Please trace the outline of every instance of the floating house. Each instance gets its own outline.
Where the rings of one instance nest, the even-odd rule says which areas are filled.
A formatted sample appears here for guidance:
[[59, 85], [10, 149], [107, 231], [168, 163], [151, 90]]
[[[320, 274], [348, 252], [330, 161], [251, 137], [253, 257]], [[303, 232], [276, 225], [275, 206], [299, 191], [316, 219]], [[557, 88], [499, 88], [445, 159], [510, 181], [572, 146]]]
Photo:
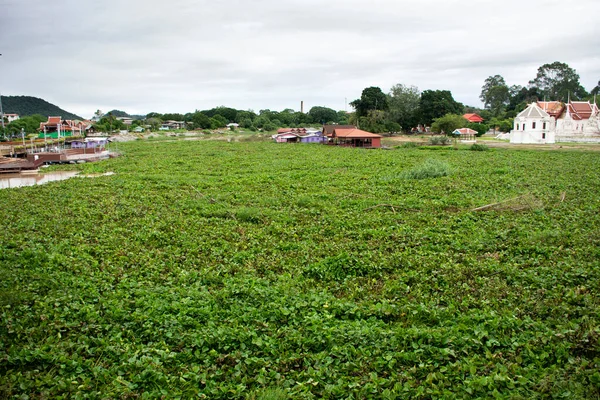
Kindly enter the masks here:
[[311, 131], [302, 136], [300, 136], [300, 141], [303, 143], [314, 143], [323, 144], [327, 143], [328, 139], [326, 136], [324, 136], [322, 131]]
[[108, 143], [108, 138], [104, 137], [95, 137], [91, 138], [86, 138], [82, 140], [71, 141], [70, 144], [72, 149], [104, 149]]
[[272, 136], [273, 139], [278, 143], [295, 143], [300, 142], [300, 135], [295, 133], [289, 132], [282, 132], [284, 133], [279, 133]]

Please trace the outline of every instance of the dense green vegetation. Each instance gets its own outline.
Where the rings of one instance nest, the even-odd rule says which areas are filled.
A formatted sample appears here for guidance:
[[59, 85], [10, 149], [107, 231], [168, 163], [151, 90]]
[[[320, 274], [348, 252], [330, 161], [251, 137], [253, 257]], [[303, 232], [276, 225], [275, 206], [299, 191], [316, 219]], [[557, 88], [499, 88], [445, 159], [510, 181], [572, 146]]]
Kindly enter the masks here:
[[[89, 173], [115, 171], [115, 175], [0, 191], [0, 398], [67, 398], [303, 398], [597, 398], [600, 394], [599, 260], [600, 248], [598, 201], [600, 165], [597, 153], [566, 151], [535, 151], [402, 148], [388, 151], [251, 142], [163, 140], [119, 143], [123, 157], [99, 163], [71, 166]], [[515, 199], [478, 212], [473, 208], [507, 199]], [[418, 171], [443, 171], [424, 177]]]
[[2, 104], [4, 113], [15, 113], [21, 116], [31, 116], [37, 114], [41, 115], [45, 117], [52, 116], [60, 116], [64, 119], [75, 119], [82, 120], [82, 118], [74, 114], [68, 112], [42, 99], [30, 96], [1, 96]]

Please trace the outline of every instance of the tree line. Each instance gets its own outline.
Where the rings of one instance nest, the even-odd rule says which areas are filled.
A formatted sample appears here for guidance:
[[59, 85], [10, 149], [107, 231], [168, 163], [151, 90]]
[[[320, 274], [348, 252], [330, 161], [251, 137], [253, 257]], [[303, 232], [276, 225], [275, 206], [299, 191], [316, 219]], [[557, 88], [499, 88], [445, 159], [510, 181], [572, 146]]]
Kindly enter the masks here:
[[[430, 126], [433, 131], [449, 133], [458, 128], [469, 127], [483, 134], [490, 128], [506, 132], [512, 128], [514, 117], [532, 101], [549, 100], [565, 102], [569, 100], [591, 100], [600, 90], [600, 82], [588, 93], [580, 82], [580, 78], [576, 71], [565, 63], [553, 62], [539, 67], [536, 75], [526, 86], [514, 85], [509, 87], [501, 75], [490, 76], [485, 80], [479, 97], [484, 104], [484, 109], [464, 105], [454, 99], [451, 92], [446, 90], [426, 90], [422, 92], [415, 86], [399, 84], [392, 87], [386, 95], [379, 87], [364, 88], [360, 98], [350, 102], [357, 112], [350, 119], [363, 129], [376, 133], [401, 131], [406, 132], [419, 125]], [[482, 124], [469, 123], [461, 116], [465, 113], [477, 113], [486, 121]]]
[[[312, 107], [307, 114], [289, 108], [279, 112], [266, 109], [255, 112], [251, 110], [240, 110], [223, 106], [185, 114], [152, 112], [144, 116], [135, 116], [132, 126], [126, 126], [117, 118], [130, 116], [122, 111], [114, 110], [104, 115], [98, 109], [96, 127], [103, 131], [128, 129], [133, 130], [139, 125], [157, 131], [163, 123], [170, 120], [185, 122], [186, 129], [197, 129], [204, 130], [225, 128], [229, 123], [237, 123], [241, 129], [271, 131], [281, 127], [315, 126], [328, 123], [356, 125], [365, 130], [376, 133], [410, 133], [417, 126], [430, 126], [433, 131], [449, 133], [458, 128], [469, 127], [482, 134], [491, 128], [506, 132], [513, 126], [513, 118], [531, 102], [543, 99], [561, 101], [590, 99], [599, 92], [600, 83], [589, 92], [581, 85], [579, 76], [576, 71], [565, 63], [553, 62], [539, 67], [536, 76], [525, 86], [515, 85], [509, 86], [501, 75], [492, 75], [485, 80], [479, 97], [484, 105], [483, 109], [465, 105], [455, 100], [450, 90], [425, 90], [421, 92], [415, 85], [395, 84], [386, 94], [378, 87], [368, 87], [363, 90], [360, 98], [349, 103], [356, 111], [349, 113], [322, 106]], [[23, 129], [28, 133], [36, 133], [40, 120], [45, 121], [45, 114], [41, 113], [10, 123], [6, 132], [13, 135]], [[20, 103], [40, 106], [41, 102], [53, 107], [53, 113], [66, 119], [76, 117], [40, 99], [18, 96]], [[483, 124], [469, 123], [462, 117], [463, 113], [477, 113], [485, 120]], [[6, 110], [17, 111], [11, 102]], [[2, 97], [11, 101], [18, 97]], [[26, 109], [20, 109], [26, 115]]]

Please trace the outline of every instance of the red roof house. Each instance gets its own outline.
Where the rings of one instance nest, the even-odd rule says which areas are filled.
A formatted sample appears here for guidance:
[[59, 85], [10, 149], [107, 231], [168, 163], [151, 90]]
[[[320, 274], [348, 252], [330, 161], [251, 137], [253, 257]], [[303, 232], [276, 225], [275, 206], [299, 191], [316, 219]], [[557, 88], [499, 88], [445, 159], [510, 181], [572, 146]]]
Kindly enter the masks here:
[[381, 140], [382, 136], [361, 130], [354, 127], [350, 128], [340, 127], [342, 128], [333, 128], [331, 133], [326, 136], [331, 137], [331, 144], [353, 147], [380, 148], [381, 146]]
[[473, 113], [467, 113], [469, 114], [464, 114], [463, 116], [468, 122], [475, 123], [480, 123], [484, 121], [482, 117], [477, 114]]

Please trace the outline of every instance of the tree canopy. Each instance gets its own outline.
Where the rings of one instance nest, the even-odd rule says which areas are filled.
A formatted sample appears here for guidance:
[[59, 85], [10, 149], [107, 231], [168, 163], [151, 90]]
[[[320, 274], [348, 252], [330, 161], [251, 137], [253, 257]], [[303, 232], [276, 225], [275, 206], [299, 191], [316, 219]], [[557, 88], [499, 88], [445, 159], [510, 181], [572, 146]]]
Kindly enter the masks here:
[[364, 117], [368, 116], [369, 112], [378, 110], [383, 111], [388, 110], [388, 98], [382, 91], [379, 87], [368, 87], [363, 90], [360, 99], [357, 99], [351, 102], [350, 105], [355, 108], [358, 117]]
[[576, 71], [567, 64], [556, 61], [550, 64], [545, 64], [538, 68], [536, 78], [529, 82], [529, 86], [537, 89], [547, 100], [567, 102], [569, 96], [573, 99], [581, 99], [587, 96], [587, 91], [580, 85], [580, 78]]
[[400, 125], [402, 130], [406, 131], [418, 124], [420, 99], [421, 95], [419, 89], [415, 86], [409, 86], [401, 84], [393, 85], [388, 95], [388, 102], [389, 106], [388, 111], [388, 115], [390, 120]]
[[327, 107], [315, 106], [309, 110], [308, 114], [313, 121], [324, 124], [329, 122], [338, 123], [338, 115], [336, 111]]
[[432, 132], [450, 134], [455, 130], [467, 126], [467, 121], [462, 115], [454, 114], [447, 114], [441, 117], [436, 118], [431, 126]]
[[486, 109], [490, 110], [493, 116], [498, 116], [503, 113], [510, 100], [510, 90], [504, 79], [501, 75], [495, 75], [487, 78], [484, 83], [480, 96], [481, 101], [483, 102]]
[[429, 125], [437, 118], [443, 117], [447, 114], [462, 114], [464, 109], [464, 105], [454, 100], [451, 92], [447, 90], [426, 90], [421, 94], [420, 105], [420, 114], [421, 124]]

